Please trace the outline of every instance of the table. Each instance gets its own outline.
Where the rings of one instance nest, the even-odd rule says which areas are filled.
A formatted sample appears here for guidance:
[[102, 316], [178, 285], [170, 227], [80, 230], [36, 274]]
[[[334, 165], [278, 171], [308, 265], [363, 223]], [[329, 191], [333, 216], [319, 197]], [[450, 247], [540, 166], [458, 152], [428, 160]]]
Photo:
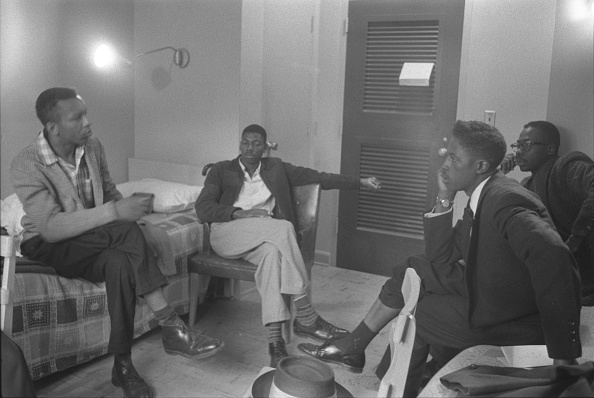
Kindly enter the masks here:
[[[420, 392], [419, 397], [455, 397], [458, 393], [442, 385], [440, 381], [441, 377], [452, 372], [473, 364], [505, 367], [510, 365], [500, 346], [482, 345], [467, 348], [456, 356], [434, 375], [425, 388]], [[580, 333], [582, 341], [582, 357], [577, 360], [580, 363], [594, 360], [594, 326], [590, 325], [580, 325]]]

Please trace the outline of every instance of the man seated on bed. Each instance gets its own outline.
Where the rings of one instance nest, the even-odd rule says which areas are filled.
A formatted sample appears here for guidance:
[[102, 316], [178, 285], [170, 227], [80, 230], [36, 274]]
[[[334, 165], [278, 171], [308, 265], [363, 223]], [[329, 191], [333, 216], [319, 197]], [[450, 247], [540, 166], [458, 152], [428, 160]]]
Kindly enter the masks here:
[[239, 147], [240, 157], [214, 164], [207, 175], [203, 188], [196, 202], [196, 212], [201, 221], [211, 223], [211, 246], [218, 255], [228, 258], [240, 258], [259, 265], [255, 276], [257, 288], [262, 298], [262, 320], [269, 332], [269, 353], [271, 357], [270, 367], [276, 367], [279, 360], [288, 355], [282, 335], [282, 324], [290, 319], [290, 314], [282, 295], [293, 295], [297, 314], [293, 327], [295, 333], [323, 341], [344, 336], [349, 332], [332, 325], [319, 316], [311, 305], [307, 292], [310, 281], [297, 242], [295, 228], [295, 210], [292, 205], [290, 187], [320, 182], [322, 189], [356, 189], [363, 187], [375, 190], [380, 188], [380, 183], [375, 177], [363, 178], [347, 177], [336, 174], [323, 173], [312, 169], [294, 166], [278, 158], [262, 157], [266, 150], [267, 134], [264, 128], [258, 125], [249, 125], [243, 131]]
[[510, 171], [517, 165], [522, 170], [533, 173], [521, 181], [522, 185], [538, 195], [547, 208], [559, 233], [573, 253], [580, 271], [582, 291], [582, 305], [594, 306], [594, 162], [587, 154], [577, 151], [559, 156], [560, 134], [556, 126], [548, 121], [533, 121], [526, 124], [521, 132], [517, 141], [511, 145], [514, 152], [506, 155], [501, 165], [504, 174]]
[[167, 284], [167, 279], [161, 272], [136, 221], [149, 211], [149, 199], [135, 196], [122, 198], [110, 176], [103, 147], [98, 139], [92, 136], [91, 125], [87, 117], [87, 105], [73, 88], [54, 87], [41, 93], [36, 102], [36, 113], [43, 127], [32, 143], [17, 155], [11, 165], [10, 172], [12, 183], [26, 213], [22, 221], [24, 232], [21, 252], [33, 260], [41, 261], [53, 267], [58, 275], [69, 278], [82, 278], [94, 283], [105, 282], [111, 327], [108, 352], [115, 355], [111, 382], [122, 389], [126, 397], [152, 397], [152, 390], [136, 371], [131, 360], [136, 297], [140, 296], [144, 298], [161, 325], [163, 347], [168, 354], [177, 354], [191, 358], [203, 358], [215, 354], [224, 346], [221, 341], [190, 330], [167, 302], [161, 287]]
[[[547, 211], [537, 196], [496, 170], [507, 150], [504, 138], [496, 128], [481, 122], [458, 121], [454, 126], [446, 160], [438, 172], [438, 194], [435, 207], [424, 216], [425, 256], [411, 256], [405, 263], [395, 266], [392, 278], [385, 283], [378, 298], [357, 328], [347, 337], [318, 346], [311, 344], [299, 344], [298, 348], [308, 354], [328, 362], [339, 364], [354, 372], [361, 372], [365, 364], [365, 349], [379, 331], [398, 315], [404, 304], [401, 288], [406, 269], [413, 268], [421, 278], [421, 290], [416, 311], [416, 333], [404, 395], [416, 397], [429, 352], [441, 367], [464, 349], [476, 345], [546, 345], [549, 354], [555, 364], [576, 364], [575, 359], [581, 356], [579, 275], [573, 256], [556, 231]], [[464, 218], [453, 227], [452, 204], [457, 191], [464, 191], [469, 197]], [[389, 366], [390, 358], [385, 356], [377, 372], [381, 378]]]

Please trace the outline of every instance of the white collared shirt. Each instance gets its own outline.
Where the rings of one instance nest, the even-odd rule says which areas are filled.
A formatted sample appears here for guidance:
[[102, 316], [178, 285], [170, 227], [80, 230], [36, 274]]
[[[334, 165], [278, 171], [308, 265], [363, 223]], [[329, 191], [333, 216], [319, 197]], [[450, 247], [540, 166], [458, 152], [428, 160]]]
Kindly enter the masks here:
[[244, 172], [244, 179], [242, 187], [234, 206], [244, 210], [257, 209], [263, 209], [271, 213], [275, 206], [275, 199], [270, 191], [262, 179], [260, 173], [261, 161], [251, 178], [246, 168], [240, 160], [239, 160]]
[[486, 183], [491, 177], [490, 175], [489, 177], [482, 181], [475, 189], [472, 193], [470, 198], [470, 202], [469, 205], [474, 214], [476, 215], [476, 212], [478, 204], [479, 199], [482, 191]]

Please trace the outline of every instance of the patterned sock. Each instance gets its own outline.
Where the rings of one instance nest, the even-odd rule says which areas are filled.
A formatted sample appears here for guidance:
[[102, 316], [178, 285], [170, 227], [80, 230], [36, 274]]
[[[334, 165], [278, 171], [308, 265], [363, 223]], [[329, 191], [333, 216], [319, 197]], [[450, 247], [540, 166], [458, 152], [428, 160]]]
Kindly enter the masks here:
[[335, 344], [337, 348], [346, 353], [363, 353], [369, 344], [378, 333], [371, 331], [367, 325], [362, 321], [351, 333], [342, 339], [336, 340]]
[[266, 325], [269, 331], [268, 340], [269, 344], [270, 343], [281, 341], [284, 342], [284, 340], [282, 334], [282, 322], [274, 322]]
[[168, 304], [167, 306], [162, 309], [155, 311], [154, 312], [155, 317], [158, 321], [160, 326], [166, 323], [171, 323], [175, 322], [179, 318], [177, 314], [173, 308]]
[[315, 324], [319, 316], [311, 304], [307, 293], [299, 296], [294, 299], [294, 303], [296, 308], [296, 319], [299, 324], [306, 327], [311, 326]]

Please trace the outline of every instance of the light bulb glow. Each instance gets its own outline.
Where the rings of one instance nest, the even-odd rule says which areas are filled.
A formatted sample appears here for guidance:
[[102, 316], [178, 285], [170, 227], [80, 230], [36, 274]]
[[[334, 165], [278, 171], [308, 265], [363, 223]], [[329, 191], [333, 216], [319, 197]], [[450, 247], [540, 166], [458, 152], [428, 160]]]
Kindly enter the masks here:
[[97, 67], [102, 68], [112, 66], [115, 62], [116, 56], [113, 50], [106, 44], [101, 44], [97, 49], [94, 56], [94, 62]]
[[568, 4], [569, 8], [569, 14], [572, 19], [577, 21], [582, 20], [594, 16], [594, 3], [588, 6], [589, 0], [573, 0]]

